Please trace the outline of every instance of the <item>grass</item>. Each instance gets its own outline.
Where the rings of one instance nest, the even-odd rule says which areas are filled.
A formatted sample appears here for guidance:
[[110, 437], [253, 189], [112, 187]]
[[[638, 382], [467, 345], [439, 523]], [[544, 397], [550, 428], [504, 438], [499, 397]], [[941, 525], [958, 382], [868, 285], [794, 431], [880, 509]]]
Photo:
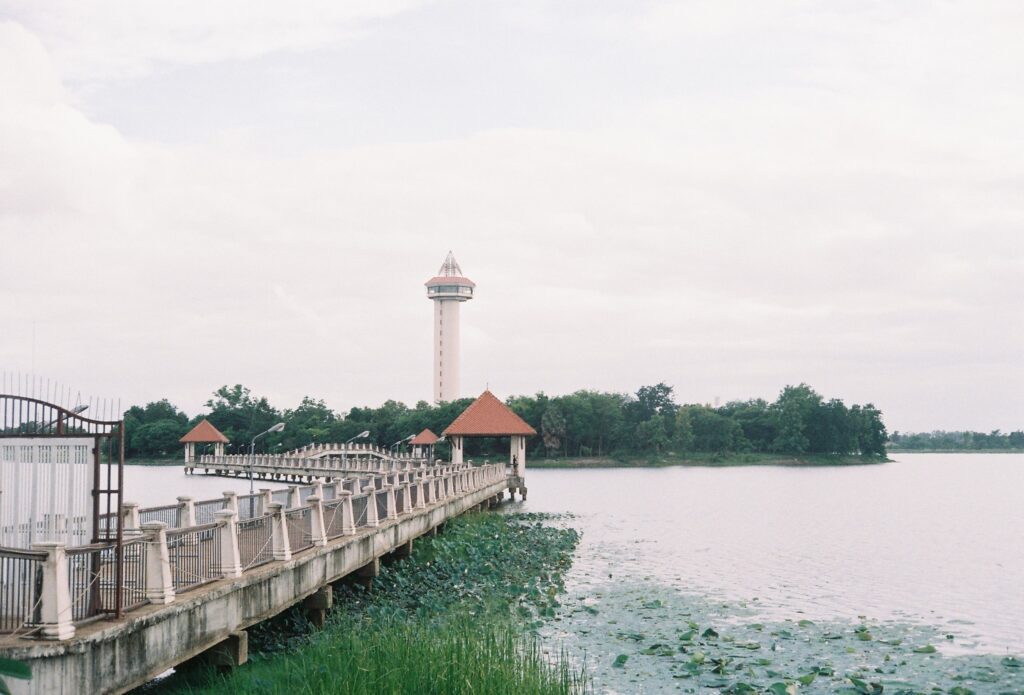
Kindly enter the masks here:
[[553, 615], [562, 589], [562, 572], [569, 567], [578, 536], [573, 530], [554, 528], [538, 515], [504, 515], [471, 514], [450, 522], [444, 534], [418, 542], [411, 558], [383, 566], [371, 592], [355, 584], [335, 585], [335, 606], [323, 631], [312, 632], [301, 613], [295, 609], [250, 630], [250, 663], [226, 676], [209, 669], [191, 669], [149, 688], [153, 692], [297, 694], [312, 693], [378, 694], [383, 693], [524, 693], [569, 695], [587, 690], [583, 674], [558, 655], [545, 654], [530, 629], [544, 616]]
[[655, 467], [678, 466], [728, 467], [743, 466], [836, 466], [873, 464], [886, 462], [890, 459], [870, 456], [808, 455], [799, 456], [759, 453], [733, 453], [725, 454], [697, 453], [677, 455], [669, 453], [650, 457], [589, 457], [535, 458], [528, 461], [528, 468], [589, 468], [612, 467]]

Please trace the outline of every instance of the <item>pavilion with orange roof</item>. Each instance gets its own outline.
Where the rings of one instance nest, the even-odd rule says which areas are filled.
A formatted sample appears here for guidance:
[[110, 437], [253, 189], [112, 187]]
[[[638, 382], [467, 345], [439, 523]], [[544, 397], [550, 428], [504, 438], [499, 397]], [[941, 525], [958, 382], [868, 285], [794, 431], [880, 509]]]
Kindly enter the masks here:
[[428, 428], [426, 428], [412, 439], [409, 443], [413, 449], [413, 456], [417, 458], [432, 458], [432, 450], [434, 445], [439, 441], [439, 437]]
[[195, 444], [214, 444], [214, 455], [223, 456], [225, 451], [225, 446], [230, 440], [205, 418], [178, 441], [185, 445], [185, 462], [190, 464], [195, 458]]
[[463, 462], [464, 439], [468, 437], [511, 437], [510, 462], [515, 476], [522, 476], [525, 471], [526, 455], [526, 437], [536, 435], [536, 430], [533, 428], [489, 391], [483, 393], [444, 430], [443, 434], [451, 444], [452, 463], [459, 464]]

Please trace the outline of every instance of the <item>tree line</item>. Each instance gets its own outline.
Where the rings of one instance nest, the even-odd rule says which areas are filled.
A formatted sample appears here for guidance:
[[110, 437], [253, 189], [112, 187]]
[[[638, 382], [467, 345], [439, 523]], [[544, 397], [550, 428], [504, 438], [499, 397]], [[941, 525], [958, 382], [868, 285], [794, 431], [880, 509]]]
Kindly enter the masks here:
[[889, 440], [892, 447], [902, 450], [977, 451], [1003, 451], [1024, 449], [1024, 431], [1013, 431], [1005, 434], [999, 430], [994, 430], [988, 433], [969, 431], [937, 431], [921, 433], [906, 433], [894, 432]]
[[[568, 395], [550, 397], [543, 393], [509, 398], [506, 403], [541, 435], [528, 440], [528, 454], [543, 457], [596, 456], [637, 457], [665, 455], [755, 453], [885, 456], [887, 435], [881, 412], [871, 404], [847, 406], [841, 399], [825, 399], [806, 384], [785, 387], [773, 402], [757, 399], [730, 402], [720, 407], [677, 403], [671, 386], [662, 383], [642, 387], [634, 394], [582, 390]], [[159, 458], [177, 455], [182, 446], [177, 441], [204, 416], [231, 440], [228, 452], [248, 453], [253, 437], [281, 421], [285, 430], [259, 438], [257, 451], [276, 453], [319, 442], [343, 442], [369, 430], [367, 441], [388, 447], [428, 427], [438, 435], [474, 400], [470, 398], [434, 405], [421, 400], [413, 408], [392, 399], [377, 407], [354, 407], [344, 414], [335, 413], [321, 400], [305, 397], [295, 409], [279, 410], [241, 385], [219, 387], [206, 404], [207, 412], [191, 418], [166, 399], [130, 408], [126, 413], [126, 452], [129, 458]], [[487, 439], [467, 441], [467, 455], [504, 455], [508, 443]], [[442, 442], [434, 453], [443, 459], [448, 451]]]

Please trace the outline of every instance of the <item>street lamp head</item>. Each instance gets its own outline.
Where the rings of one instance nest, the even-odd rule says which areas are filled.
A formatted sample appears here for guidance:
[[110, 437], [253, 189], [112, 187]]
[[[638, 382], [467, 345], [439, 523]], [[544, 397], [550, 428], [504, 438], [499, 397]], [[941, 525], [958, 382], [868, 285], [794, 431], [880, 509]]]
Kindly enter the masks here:
[[369, 430], [365, 430], [354, 437], [357, 439], [363, 438], [366, 438], [370, 436], [370, 432]]
[[280, 422], [271, 427], [267, 432], [274, 432], [274, 433], [282, 431], [285, 427], [285, 422]]

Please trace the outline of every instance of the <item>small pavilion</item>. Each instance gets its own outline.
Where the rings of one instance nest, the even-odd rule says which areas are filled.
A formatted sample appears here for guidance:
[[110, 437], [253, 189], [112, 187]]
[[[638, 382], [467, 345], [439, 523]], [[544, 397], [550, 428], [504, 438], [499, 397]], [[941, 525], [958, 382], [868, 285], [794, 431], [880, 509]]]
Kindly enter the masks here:
[[207, 420], [203, 419], [189, 432], [178, 441], [185, 445], [185, 463], [192, 463], [195, 459], [195, 444], [214, 444], [214, 455], [223, 456], [225, 452], [225, 446], [230, 440]]
[[526, 455], [526, 438], [537, 433], [533, 428], [488, 390], [486, 390], [444, 430], [443, 434], [451, 444], [452, 463], [463, 463], [464, 439], [468, 437], [511, 437], [509, 462], [513, 469], [513, 474], [520, 477], [525, 473]]
[[410, 442], [412, 449], [412, 455], [416, 458], [432, 458], [433, 447], [440, 438], [428, 428], [427, 428], [414, 437]]

